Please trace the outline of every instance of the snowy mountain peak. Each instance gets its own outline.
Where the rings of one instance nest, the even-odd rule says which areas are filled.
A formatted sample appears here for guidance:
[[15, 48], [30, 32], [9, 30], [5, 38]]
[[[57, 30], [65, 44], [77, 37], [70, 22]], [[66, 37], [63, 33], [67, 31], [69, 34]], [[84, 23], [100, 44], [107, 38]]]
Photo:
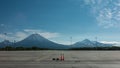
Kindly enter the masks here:
[[73, 45], [75, 47], [108, 47], [113, 46], [111, 44], [107, 44], [101, 43], [97, 41], [90, 41], [89, 39], [85, 39], [85, 40], [78, 42]]
[[33, 34], [28, 37], [39, 38], [44, 38], [42, 36], [36, 33], [37, 34]]
[[92, 42], [88, 39], [86, 39], [80, 42], [84, 43], [90, 43]]
[[5, 41], [1, 42], [2, 43], [12, 43], [8, 40], [3, 40]]
[[2, 45], [7, 46], [12, 44], [13, 43], [8, 40], [3, 40], [5, 41], [0, 42], [1, 47]]
[[15, 44], [19, 47], [21, 46], [24, 47], [31, 47], [36, 46], [37, 47], [44, 48], [57, 49], [61, 49], [68, 48], [68, 46], [63, 45], [55, 43], [45, 38], [38, 34], [33, 34], [29, 36], [23, 40], [20, 41]]
[[46, 40], [48, 39], [46, 39], [40, 35], [38, 34], [33, 34], [29, 36], [25, 39], [23, 40], [28, 40], [37, 41]]

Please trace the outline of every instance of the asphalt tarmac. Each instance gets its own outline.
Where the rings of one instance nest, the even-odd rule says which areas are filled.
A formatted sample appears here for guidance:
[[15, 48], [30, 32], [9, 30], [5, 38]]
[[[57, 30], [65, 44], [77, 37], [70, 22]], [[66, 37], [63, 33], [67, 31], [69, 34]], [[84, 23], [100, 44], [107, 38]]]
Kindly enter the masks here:
[[[0, 68], [120, 68], [120, 51], [52, 51], [49, 50], [45, 51], [0, 51]], [[58, 60], [53, 60], [53, 58], [59, 58], [60, 60], [61, 54], [64, 54], [64, 61]]]

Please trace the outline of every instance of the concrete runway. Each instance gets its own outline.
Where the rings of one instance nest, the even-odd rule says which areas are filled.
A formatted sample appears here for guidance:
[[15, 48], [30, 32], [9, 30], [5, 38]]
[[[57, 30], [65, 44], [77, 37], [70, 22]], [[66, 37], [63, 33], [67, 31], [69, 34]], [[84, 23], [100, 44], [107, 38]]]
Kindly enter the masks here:
[[[49, 50], [45, 51], [0, 51], [0, 68], [120, 68], [120, 51], [52, 51]], [[63, 61], [53, 61], [52, 58], [59, 58], [60, 56], [60, 54], [64, 54], [65, 60]]]

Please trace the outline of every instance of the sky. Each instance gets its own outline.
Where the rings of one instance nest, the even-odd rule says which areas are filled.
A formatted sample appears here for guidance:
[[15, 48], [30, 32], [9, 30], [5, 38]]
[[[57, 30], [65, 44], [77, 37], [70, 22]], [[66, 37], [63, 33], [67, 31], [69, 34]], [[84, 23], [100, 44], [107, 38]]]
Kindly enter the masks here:
[[[13, 40], [19, 41], [30, 35], [30, 34], [37, 33], [46, 38], [52, 41], [62, 44], [71, 44], [70, 40], [71, 36], [72, 38], [73, 43], [86, 39], [86, 38], [94, 41], [95, 39], [95, 37], [97, 37], [97, 41], [106, 42], [104, 43], [120, 42], [120, 0], [0, 0], [0, 41], [2, 41], [5, 39], [7, 39], [11, 41], [15, 41]], [[4, 34], [7, 33], [6, 35]]]

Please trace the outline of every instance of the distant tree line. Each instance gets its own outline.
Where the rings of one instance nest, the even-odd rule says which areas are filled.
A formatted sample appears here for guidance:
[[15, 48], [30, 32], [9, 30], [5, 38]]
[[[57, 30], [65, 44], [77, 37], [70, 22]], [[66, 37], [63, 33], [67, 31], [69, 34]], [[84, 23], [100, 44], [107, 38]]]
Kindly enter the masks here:
[[45, 48], [41, 48], [33, 46], [34, 47], [15, 47], [7, 46], [3, 48], [0, 48], [0, 51], [17, 51], [30, 50], [50, 50], [52, 49]]
[[68, 50], [120, 50], [120, 47], [113, 46], [111, 47], [87, 47], [75, 48], [71, 48]]
[[[40, 48], [35, 46], [31, 47], [17, 47], [5, 46], [7, 47], [0, 48], [0, 51], [18, 51], [31, 50], [57, 50], [59, 49], [54, 49], [44, 48]], [[112, 46], [114, 47], [83, 47], [77, 48], [63, 49], [64, 50], [120, 50], [120, 47]], [[61, 48], [60, 50], [62, 50]]]

